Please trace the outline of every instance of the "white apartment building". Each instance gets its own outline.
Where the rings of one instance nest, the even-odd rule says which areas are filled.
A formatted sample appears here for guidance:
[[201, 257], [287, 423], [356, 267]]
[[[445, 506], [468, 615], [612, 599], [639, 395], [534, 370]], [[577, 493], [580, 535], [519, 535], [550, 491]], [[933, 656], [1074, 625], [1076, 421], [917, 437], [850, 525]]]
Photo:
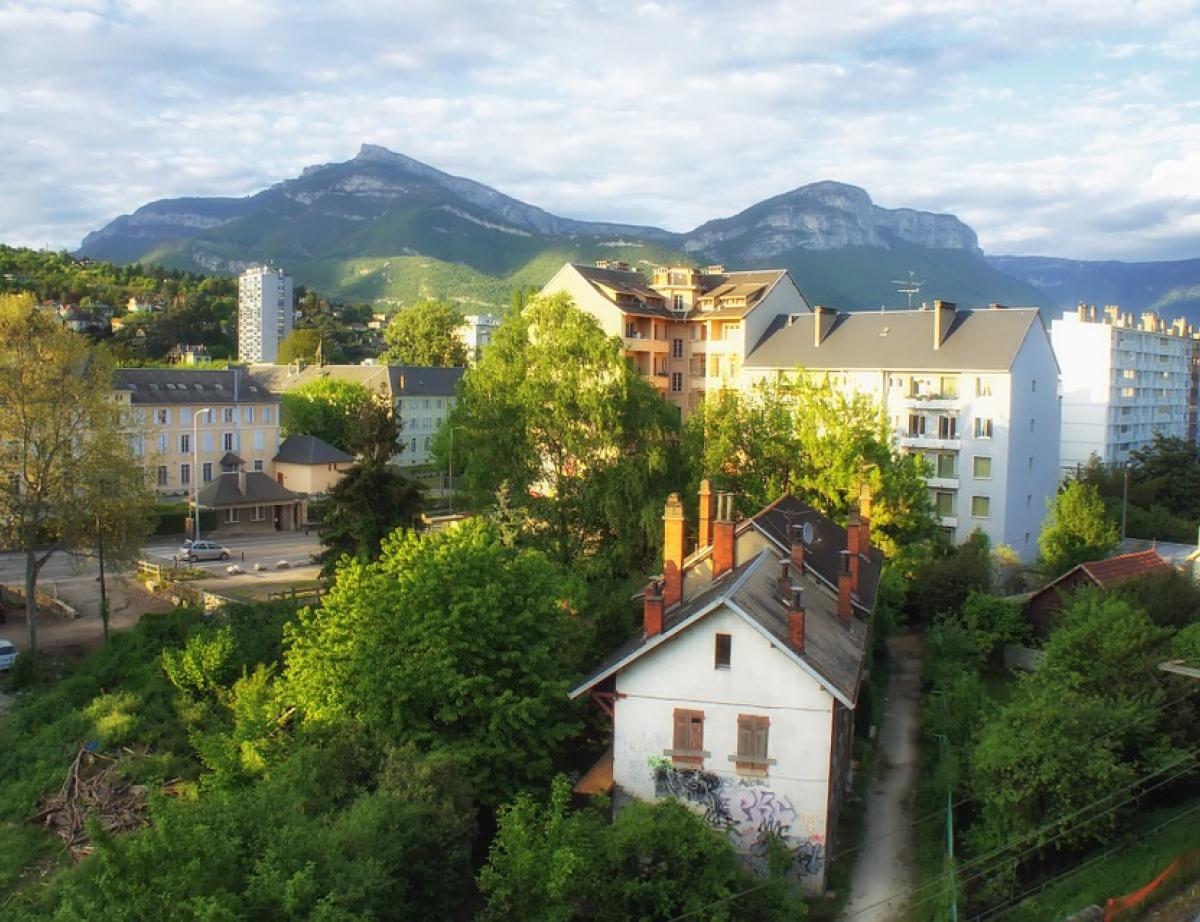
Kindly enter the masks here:
[[1051, 323], [1051, 339], [1062, 370], [1062, 424], [1060, 458], [1064, 471], [1073, 472], [1094, 454], [1105, 464], [1120, 464], [1128, 459], [1131, 451], [1149, 446], [1155, 434], [1195, 439], [1196, 369], [1198, 342], [1195, 332], [1182, 318], [1169, 325], [1152, 314], [1143, 314], [1139, 323], [1113, 305], [1098, 313], [1095, 306], [1082, 305]]
[[279, 269], [261, 266], [252, 266], [244, 271], [239, 278], [238, 351], [240, 361], [251, 363], [271, 363], [276, 360], [280, 344], [293, 330], [293, 280]]
[[473, 364], [478, 360], [484, 350], [490, 343], [495, 330], [499, 328], [503, 318], [496, 315], [484, 314], [480, 315], [466, 315], [463, 319], [463, 325], [455, 332], [465, 345], [469, 361]]
[[931, 309], [840, 314], [818, 307], [813, 313], [779, 317], [747, 356], [743, 368], [743, 387], [803, 371], [827, 375], [836, 385], [874, 397], [883, 404], [902, 450], [925, 455], [934, 472], [928, 483], [935, 511], [949, 538], [961, 542], [978, 528], [995, 544], [1009, 544], [1025, 561], [1035, 556], [1041, 524], [1060, 480], [1059, 445], [1060, 424], [1059, 371], [1048, 333], [1036, 309], [1009, 309], [996, 305], [989, 309], [957, 310], [953, 304], [939, 301]]
[[246, 470], [273, 476], [272, 461], [279, 447], [279, 398], [250, 378], [245, 369], [235, 367], [227, 370], [118, 368], [114, 382], [118, 401], [130, 408], [136, 424], [133, 440], [134, 452], [147, 470], [148, 482], [163, 496], [185, 496], [210, 483], [222, 473], [237, 470], [236, 461], [242, 461]]

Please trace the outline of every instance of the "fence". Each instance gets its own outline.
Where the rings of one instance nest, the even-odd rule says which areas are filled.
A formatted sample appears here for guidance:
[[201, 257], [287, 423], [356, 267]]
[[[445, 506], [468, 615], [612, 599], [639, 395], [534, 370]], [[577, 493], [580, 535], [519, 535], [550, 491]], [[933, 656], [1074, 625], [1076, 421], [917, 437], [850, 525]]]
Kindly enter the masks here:
[[320, 605], [323, 591], [323, 587], [319, 584], [311, 587], [300, 589], [293, 587], [283, 590], [268, 592], [267, 597], [268, 602], [277, 601], [286, 601], [297, 607], [302, 604]]
[[147, 585], [151, 590], [170, 597], [173, 605], [180, 606], [187, 605], [201, 607], [208, 612], [234, 600], [179, 580], [169, 577], [174, 571], [172, 567], [168, 567], [143, 560], [137, 560], [137, 575], [145, 578], [154, 585]]
[[1154, 879], [1136, 891], [1121, 897], [1107, 899], [1103, 918], [1104, 922], [1116, 922], [1123, 919], [1136, 919], [1144, 909], [1147, 901], [1165, 895], [1171, 886], [1193, 879], [1200, 873], [1200, 848], [1180, 856], [1173, 861]]

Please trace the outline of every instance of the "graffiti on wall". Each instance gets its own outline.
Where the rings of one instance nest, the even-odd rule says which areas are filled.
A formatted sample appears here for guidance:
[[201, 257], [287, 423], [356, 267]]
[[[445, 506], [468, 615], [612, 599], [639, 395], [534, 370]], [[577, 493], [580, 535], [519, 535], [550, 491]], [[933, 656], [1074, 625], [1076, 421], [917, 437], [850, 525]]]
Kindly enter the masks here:
[[799, 814], [790, 798], [767, 788], [760, 779], [736, 779], [697, 769], [679, 769], [664, 759], [651, 762], [656, 797], [672, 797], [695, 806], [709, 824], [727, 834], [739, 852], [747, 856], [757, 870], [765, 872], [772, 841], [780, 842], [791, 854], [791, 872], [801, 878], [821, 874], [826, 858], [822, 818]]

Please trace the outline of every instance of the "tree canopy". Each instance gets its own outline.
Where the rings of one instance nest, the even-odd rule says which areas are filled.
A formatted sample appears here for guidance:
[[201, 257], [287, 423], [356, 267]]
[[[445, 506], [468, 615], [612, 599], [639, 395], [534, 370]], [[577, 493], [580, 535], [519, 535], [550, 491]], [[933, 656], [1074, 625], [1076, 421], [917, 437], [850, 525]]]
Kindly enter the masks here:
[[323, 575], [331, 576], [344, 556], [363, 561], [374, 561], [380, 556], [384, 540], [398, 528], [412, 528], [418, 525], [422, 509], [423, 492], [419, 485], [407, 478], [384, 458], [363, 458], [349, 467], [322, 502], [323, 512], [321, 539], [324, 550], [322, 554]]
[[513, 510], [524, 514], [528, 523], [527, 538], [562, 562], [582, 565], [589, 575], [622, 576], [653, 560], [660, 539], [662, 504], [670, 490], [678, 487], [677, 415], [624, 358], [619, 341], [606, 336], [594, 318], [578, 309], [566, 294], [531, 299], [524, 311], [506, 318], [477, 365], [465, 373], [456, 405], [433, 445], [440, 462], [448, 461], [449, 435], [453, 430], [456, 482], [477, 496], [490, 497], [504, 485]]
[[131, 421], [113, 393], [113, 364], [106, 353], [38, 312], [28, 296], [0, 295], [0, 466], [0, 520], [12, 547], [24, 553], [28, 647], [36, 648], [35, 590], [40, 570], [56, 550], [92, 552], [102, 534], [107, 558], [113, 561], [131, 560], [149, 529], [153, 498], [146, 485], [143, 470], [132, 453], [129, 434]]
[[393, 315], [384, 333], [387, 349], [382, 358], [389, 364], [405, 364], [429, 367], [436, 366], [461, 366], [467, 364], [468, 357], [465, 343], [455, 334], [463, 321], [456, 307], [445, 301], [427, 300], [399, 310]]
[[494, 527], [477, 519], [440, 533], [397, 532], [385, 542], [380, 559], [374, 563], [344, 562], [320, 608], [303, 611], [289, 634], [286, 677], [288, 692], [308, 724], [354, 723], [397, 743], [447, 751], [462, 758], [465, 774], [480, 801], [495, 805], [530, 783], [547, 781], [559, 747], [579, 726], [566, 694], [578, 664], [583, 625], [574, 613], [578, 588], [538, 551], [503, 546]]
[[1049, 511], [1038, 540], [1044, 574], [1049, 579], [1055, 578], [1078, 564], [1105, 557], [1117, 545], [1119, 537], [1117, 524], [1108, 514], [1096, 488], [1090, 484], [1080, 481], [1068, 481], [1049, 505]]
[[312, 362], [316, 360], [319, 351], [324, 353], [323, 336], [319, 330], [312, 328], [295, 329], [280, 343], [275, 364], [286, 365], [297, 361]]
[[902, 455], [894, 449], [887, 420], [880, 406], [866, 395], [844, 393], [824, 378], [799, 372], [789, 381], [760, 383], [749, 392], [723, 391], [711, 396], [689, 416], [684, 437], [694, 486], [706, 476], [716, 489], [735, 491], [742, 513], [751, 513], [791, 490], [825, 514], [842, 521], [857, 505], [864, 486], [871, 491], [873, 531], [882, 547], [891, 554], [901, 545], [930, 537], [934, 533], [923, 462], [917, 455]]
[[284, 393], [281, 400], [281, 427], [285, 435], [302, 434], [315, 436], [334, 446], [350, 453], [355, 453], [362, 438], [362, 419], [377, 397], [361, 383], [330, 378], [318, 378]]

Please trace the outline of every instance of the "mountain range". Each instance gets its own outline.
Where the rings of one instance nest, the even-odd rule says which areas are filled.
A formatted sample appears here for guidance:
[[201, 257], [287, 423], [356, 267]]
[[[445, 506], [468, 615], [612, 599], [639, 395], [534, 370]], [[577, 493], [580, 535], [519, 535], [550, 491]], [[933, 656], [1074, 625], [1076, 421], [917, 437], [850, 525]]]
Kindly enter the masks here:
[[353, 160], [305, 168], [301, 175], [244, 198], [179, 198], [152, 202], [86, 236], [78, 254], [118, 262], [153, 262], [176, 268], [231, 273], [258, 261], [283, 266], [301, 283], [342, 299], [407, 303], [422, 297], [450, 297], [481, 308], [507, 303], [513, 287], [543, 284], [563, 262], [618, 258], [640, 268], [667, 263], [722, 264], [729, 268], [790, 268], [811, 302], [846, 310], [906, 306], [908, 296], [899, 289], [918, 287], [915, 301], [943, 298], [969, 307], [994, 302], [1059, 309], [1083, 300], [1121, 304], [1125, 309], [1180, 309], [1200, 298], [1200, 260], [1141, 264], [1078, 262], [1037, 257], [985, 257], [971, 228], [953, 215], [877, 207], [862, 188], [831, 181], [815, 182], [760, 202], [731, 217], [712, 220], [684, 234], [649, 226], [584, 221], [560, 217], [471, 180], [454, 176], [379, 146], [364, 144]]

